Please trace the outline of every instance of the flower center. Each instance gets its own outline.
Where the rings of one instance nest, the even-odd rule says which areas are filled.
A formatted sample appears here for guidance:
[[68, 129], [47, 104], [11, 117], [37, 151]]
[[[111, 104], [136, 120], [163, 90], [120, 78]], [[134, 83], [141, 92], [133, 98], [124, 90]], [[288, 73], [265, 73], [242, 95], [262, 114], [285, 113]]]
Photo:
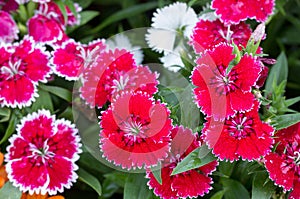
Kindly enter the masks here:
[[285, 149], [285, 154], [286, 160], [283, 164], [282, 162], [281, 168], [284, 173], [286, 173], [290, 170], [292, 170], [300, 176], [300, 153], [299, 149], [298, 144], [299, 143], [295, 142], [287, 145]]
[[247, 137], [252, 133], [254, 132], [253, 128], [252, 127], [253, 123], [253, 119], [252, 118], [248, 118], [242, 114], [240, 113], [238, 113], [235, 117], [230, 119], [231, 120], [226, 120], [225, 124], [228, 128], [229, 135], [237, 139], [241, 139]]
[[85, 69], [86, 68], [91, 65], [91, 63], [97, 59], [97, 54], [100, 47], [98, 46], [97, 46], [91, 50], [89, 49], [86, 50], [84, 47], [80, 46], [78, 46], [78, 47], [80, 51], [79, 57], [81, 57], [84, 61], [83, 65]]
[[[230, 92], [232, 92], [238, 88], [238, 87], [235, 83], [237, 76], [236, 72], [233, 70], [228, 74], [220, 74], [220, 73], [217, 69], [214, 73], [217, 75], [215, 77], [211, 78], [210, 83], [210, 85], [214, 86], [217, 94], [218, 92], [220, 96], [221, 95], [226, 95]], [[223, 71], [224, 73], [226, 72], [224, 71]]]
[[128, 76], [124, 78], [124, 76], [120, 76], [120, 77], [119, 81], [115, 79], [114, 78], [113, 83], [114, 85], [111, 87], [117, 92], [124, 90], [129, 80], [129, 77]]
[[125, 132], [132, 135], [138, 135], [141, 131], [142, 133], [142, 124], [138, 122], [134, 121], [129, 121], [131, 122], [125, 122], [124, 125], [124, 129], [123, 127], [124, 132]]
[[19, 71], [19, 69], [21, 65], [21, 60], [18, 60], [14, 62], [10, 61], [8, 62], [8, 66], [2, 66], [1, 69], [1, 73], [5, 75], [7, 75], [7, 79], [9, 79], [13, 77], [18, 74], [23, 75], [24, 73], [23, 71]]
[[30, 149], [33, 155], [34, 156], [38, 156], [42, 158], [43, 160], [46, 159], [53, 157], [55, 154], [53, 152], [49, 151], [49, 146], [47, 142], [47, 140], [46, 140], [43, 145], [43, 146], [38, 148], [36, 145], [32, 144], [30, 144]]

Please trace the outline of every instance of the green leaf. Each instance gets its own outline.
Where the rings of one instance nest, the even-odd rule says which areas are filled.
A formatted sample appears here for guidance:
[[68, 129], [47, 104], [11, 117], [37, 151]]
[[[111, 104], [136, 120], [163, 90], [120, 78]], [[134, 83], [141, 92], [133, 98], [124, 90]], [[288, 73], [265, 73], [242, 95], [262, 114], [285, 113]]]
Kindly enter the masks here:
[[55, 0], [56, 5], [58, 6], [64, 18], [64, 19], [65, 24], [63, 25], [66, 25], [68, 20], [68, 17], [66, 8], [64, 2], [61, 0]]
[[274, 87], [278, 86], [281, 82], [286, 81], [287, 81], [288, 71], [288, 64], [286, 56], [284, 52], [283, 52], [278, 56], [276, 64], [271, 68], [269, 76], [267, 79], [265, 88], [266, 92], [265, 93], [265, 98], [269, 93], [273, 93], [274, 89]]
[[275, 191], [276, 187], [273, 182], [269, 179], [268, 173], [265, 171], [260, 171], [262, 172], [257, 172], [255, 176], [254, 177], [252, 187], [252, 199], [270, 199], [272, 195]]
[[209, 199], [222, 199], [225, 192], [226, 191], [222, 190], [217, 192]]
[[96, 178], [92, 175], [81, 168], [77, 171], [79, 178], [79, 180], [83, 181], [85, 183], [95, 190], [98, 194], [100, 197], [102, 193], [101, 183], [100, 185], [100, 183], [97, 178]]
[[47, 91], [67, 101], [67, 102], [71, 102], [72, 98], [72, 94], [71, 91], [67, 90], [67, 89], [55, 86], [51, 86], [45, 85], [40, 84], [39, 86], [42, 90]]
[[232, 162], [221, 161], [219, 164], [219, 171], [224, 175], [228, 177], [230, 177], [234, 169], [237, 162], [234, 162], [230, 163]]
[[120, 11], [106, 18], [102, 23], [92, 30], [91, 34], [96, 33], [97, 33], [103, 29], [104, 28], [115, 22], [125, 19], [129, 17], [135, 16], [139, 14], [147, 11], [157, 7], [157, 2], [149, 2], [147, 3], [139, 4], [128, 8]]
[[159, 166], [152, 168], [151, 167], [151, 171], [157, 181], [160, 185], [162, 184], [161, 169], [161, 164], [159, 164]]
[[275, 116], [275, 118], [274, 118], [272, 123], [274, 126], [276, 130], [280, 130], [281, 129], [286, 128], [295, 124], [299, 122], [300, 120], [300, 113], [295, 113], [297, 114], [290, 114]]
[[77, 26], [69, 27], [67, 28], [67, 32], [68, 34], [72, 32], [78, 28], [79, 27], [84, 25], [94, 18], [99, 15], [99, 12], [97, 11], [93, 11], [87, 10], [89, 11], [84, 11], [80, 12], [80, 24]]
[[22, 194], [22, 193], [19, 189], [15, 187], [9, 182], [7, 182], [0, 190], [0, 198], [3, 199], [20, 199]]
[[285, 100], [285, 104], [287, 108], [288, 107], [300, 101], [300, 96], [298, 97], [297, 97]]
[[130, 173], [128, 177], [125, 184], [124, 191], [124, 195], [123, 199], [150, 199], [152, 194], [146, 184], [147, 184], [147, 180], [144, 176], [144, 174], [140, 174]]
[[84, 9], [88, 7], [93, 1], [94, 0], [75, 0], [75, 2], [76, 2]]
[[38, 93], [39, 95], [39, 96], [36, 100], [32, 105], [31, 107], [31, 111], [36, 111], [40, 109], [47, 109], [51, 111], [52, 113], [54, 109], [53, 107], [52, 100], [50, 94], [46, 91], [39, 89]]
[[[201, 146], [193, 151], [180, 162], [177, 165], [174, 169], [171, 175], [175, 175], [183, 172], [197, 168], [205, 165], [215, 160], [216, 158], [213, 154], [209, 153], [204, 157], [200, 159], [199, 157], [199, 153], [201, 148]], [[205, 146], [204, 144], [203, 146]]]
[[127, 175], [128, 177], [127, 173], [122, 172], [118, 171], [113, 171], [113, 172], [105, 174], [104, 175], [105, 178], [108, 179], [113, 182], [117, 184], [121, 187], [124, 187], [127, 179]]
[[0, 141], [0, 145], [1, 144], [6, 141], [8, 140], [8, 139], [12, 134], [15, 130], [17, 122], [18, 122], [18, 120], [15, 114], [11, 114], [10, 120], [7, 128], [3, 137]]
[[249, 193], [248, 192], [246, 188], [238, 181], [231, 179], [226, 178], [222, 178], [221, 181], [223, 185], [225, 191], [224, 196], [225, 199], [250, 199]]
[[0, 123], [3, 122], [5, 122], [9, 120], [11, 114], [11, 110], [7, 108], [1, 108], [0, 111], [0, 116], [4, 117], [1, 119], [0, 118]]

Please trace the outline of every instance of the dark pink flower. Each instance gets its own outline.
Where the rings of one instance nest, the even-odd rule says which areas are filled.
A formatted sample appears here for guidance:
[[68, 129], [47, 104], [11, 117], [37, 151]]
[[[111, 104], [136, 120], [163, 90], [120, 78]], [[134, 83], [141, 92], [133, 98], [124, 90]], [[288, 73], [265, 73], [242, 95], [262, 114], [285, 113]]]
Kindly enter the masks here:
[[102, 113], [100, 124], [101, 128], [100, 137], [100, 147], [104, 157], [106, 157], [108, 161], [112, 161], [115, 165], [119, 165], [123, 168], [131, 169], [140, 168], [147, 168], [158, 164], [158, 162], [165, 158], [170, 149], [170, 141], [171, 119], [169, 119], [169, 111], [164, 104], [154, 100], [151, 96], [146, 93], [138, 92], [124, 92], [123, 94], [115, 98], [111, 105], [111, 107]]
[[78, 13], [77, 18], [76, 17], [67, 5], [65, 5], [66, 12], [67, 16], [67, 21], [65, 21], [64, 17], [60, 9], [56, 3], [54, 2], [49, 1], [48, 3], [44, 3], [39, 5], [39, 12], [47, 17], [55, 20], [62, 24], [64, 26], [71, 25], [69, 26], [78, 25], [80, 21], [79, 18], [80, 17], [79, 12], [83, 9], [76, 3], [74, 3], [74, 8], [76, 9], [76, 13]]
[[17, 26], [15, 22], [11, 16], [8, 12], [2, 11], [0, 9], [0, 42], [9, 43], [13, 42], [16, 39], [18, 39], [18, 33], [19, 31]]
[[107, 102], [111, 101], [113, 96], [117, 95], [124, 91], [144, 91], [151, 95], [157, 91], [156, 84], [157, 86], [157, 74], [152, 72], [146, 67], [140, 66], [136, 66], [136, 64], [132, 54], [125, 50], [115, 49], [117, 50], [102, 53], [93, 64], [93, 66], [86, 69], [83, 75], [83, 85], [80, 89], [81, 93], [81, 97], [92, 107], [96, 106], [101, 107]]
[[255, 86], [260, 74], [261, 66], [259, 62], [253, 57], [247, 54], [242, 57], [238, 64], [234, 66], [230, 71], [227, 71], [229, 65], [235, 57], [233, 53], [233, 48], [230, 44], [221, 43], [213, 49], [205, 51], [196, 61], [197, 65], [192, 73], [191, 80], [196, 87], [194, 90], [195, 99], [197, 104], [208, 117], [212, 116], [216, 119], [223, 119], [233, 115], [238, 111], [245, 111], [252, 108], [254, 100], [254, 96], [251, 92], [252, 86]]
[[21, 120], [21, 124], [17, 126], [17, 134], [12, 136], [9, 140], [10, 144], [7, 149], [8, 152], [5, 157], [7, 162], [6, 167], [9, 180], [23, 192], [29, 191], [30, 194], [55, 194], [58, 192], [63, 192], [64, 188], [70, 188], [72, 184], [78, 178], [75, 172], [78, 168], [74, 162], [79, 159], [78, 153], [80, 153], [80, 138], [77, 134], [77, 130], [73, 124], [63, 119], [56, 120], [54, 115], [51, 115], [49, 111], [43, 110], [42, 109], [25, 117]]
[[212, 8], [216, 10], [216, 14], [219, 15], [222, 21], [227, 24], [236, 24], [249, 18], [254, 19], [255, 19], [260, 22], [265, 22], [270, 14], [272, 14], [274, 8], [275, 2], [274, 0], [262, 0], [258, 1], [246, 0], [213, 0], [212, 3]]
[[28, 22], [28, 32], [30, 36], [32, 36], [35, 41], [50, 44], [52, 44], [58, 41], [62, 40], [65, 33], [63, 27], [60, 23], [53, 19], [51, 19], [45, 16], [40, 14], [36, 14], [36, 15], [29, 19]]
[[13, 108], [17, 106], [20, 108], [26, 106], [30, 106], [34, 99], [34, 98], [38, 96], [36, 87], [39, 82], [47, 82], [47, 77], [49, 77], [51, 70], [48, 61], [49, 56], [45, 52], [45, 50], [38, 46], [33, 42], [32, 38], [26, 36], [20, 43], [13, 46], [0, 46], [0, 93], [1, 105], [8, 106]]
[[270, 175], [270, 178], [279, 186], [283, 187], [284, 191], [292, 190], [292, 191], [289, 197], [291, 199], [295, 199], [300, 197], [300, 136], [300, 123], [291, 126], [285, 129], [279, 130], [275, 135], [275, 139], [276, 145], [275, 151], [271, 153], [265, 157], [265, 165]]
[[182, 198], [202, 196], [207, 193], [208, 193], [211, 188], [212, 180], [209, 176], [215, 170], [218, 163], [214, 161], [198, 168], [174, 175], [171, 174], [173, 170], [182, 159], [195, 149], [201, 145], [199, 139], [198, 141], [197, 136], [193, 135], [192, 131], [181, 126], [179, 128], [178, 126], [174, 128], [173, 127], [171, 135], [172, 140], [171, 145], [171, 151], [167, 159], [163, 163], [161, 171], [162, 183], [163, 184], [159, 184], [155, 178], [152, 172], [147, 171], [147, 178], [149, 178], [148, 186], [154, 190], [155, 195], [165, 199]]
[[12, 12], [17, 10], [19, 6], [19, 4], [14, 0], [0, 0], [0, 10], [2, 10], [8, 12]]
[[232, 40], [239, 48], [246, 47], [248, 41], [251, 35], [251, 31], [250, 26], [243, 22], [241, 22], [237, 25], [225, 26], [220, 20], [210, 21], [200, 19], [197, 23], [193, 30], [193, 33], [191, 37], [191, 42], [190, 42], [193, 46], [197, 54], [198, 53], [202, 52], [206, 49], [209, 49], [222, 42], [226, 42], [231, 43]]
[[86, 68], [96, 61], [97, 56], [104, 51], [106, 47], [103, 40], [97, 40], [97, 43], [92, 43], [89, 45], [83, 45], [70, 39], [64, 42], [60, 46], [56, 47], [52, 54], [53, 54], [51, 61], [55, 68], [55, 73], [60, 76], [65, 78], [70, 81], [73, 80], [78, 80], [85, 68]]
[[211, 149], [213, 147], [213, 153], [222, 160], [226, 159], [231, 161], [238, 160], [240, 156], [244, 160], [254, 160], [266, 155], [270, 150], [273, 143], [273, 138], [272, 138], [274, 130], [270, 125], [261, 121], [258, 114], [259, 104], [256, 100], [253, 109], [247, 112], [237, 112], [235, 115], [228, 118], [223, 121], [217, 121], [212, 117], [207, 117], [207, 121], [203, 130], [203, 136], [205, 141]]

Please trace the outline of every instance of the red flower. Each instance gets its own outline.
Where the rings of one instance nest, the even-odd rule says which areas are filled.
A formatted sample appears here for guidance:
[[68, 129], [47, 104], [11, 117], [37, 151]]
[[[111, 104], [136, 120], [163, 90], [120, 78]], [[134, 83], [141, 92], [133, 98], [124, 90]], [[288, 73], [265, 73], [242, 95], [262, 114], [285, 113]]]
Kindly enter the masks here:
[[250, 27], [246, 23], [242, 22], [236, 25], [232, 25], [229, 27], [224, 25], [221, 21], [217, 19], [218, 20], [212, 21], [200, 20], [196, 25], [193, 30], [193, 32], [190, 43], [192, 44], [197, 54], [198, 53], [202, 52], [206, 49], [209, 49], [222, 42], [226, 42], [230, 43], [232, 39], [237, 46], [242, 47], [240, 46], [246, 47], [248, 41], [251, 35], [251, 31]]
[[113, 161], [115, 165], [120, 165], [124, 168], [131, 169], [154, 166], [161, 160], [165, 158], [170, 148], [169, 146], [170, 142], [171, 119], [168, 118], [170, 113], [166, 106], [157, 101], [154, 101], [147, 93], [137, 92], [136, 93], [124, 92], [123, 94], [114, 99], [109, 109], [103, 112], [100, 123], [101, 128], [100, 137], [100, 147], [104, 157], [106, 157], [108, 161]]
[[223, 119], [233, 115], [238, 111], [245, 111], [252, 108], [254, 100], [254, 96], [251, 92], [251, 88], [255, 85], [261, 70], [261, 65], [255, 58], [249, 55], [245, 55], [241, 58], [240, 62], [231, 69], [230, 72], [225, 72], [234, 58], [233, 51], [233, 47], [227, 44], [221, 43], [213, 49], [205, 51], [197, 61], [197, 65], [191, 75], [192, 82], [196, 87], [194, 90], [195, 99], [197, 104], [208, 117], [212, 116], [216, 119]]
[[222, 21], [227, 24], [236, 24], [249, 18], [254, 19], [255, 19], [260, 22], [265, 22], [270, 14], [272, 14], [274, 8], [275, 2], [274, 0], [265, 0], [255, 1], [255, 2], [251, 0], [213, 0], [212, 3], [212, 8], [216, 10], [216, 14], [219, 15]]
[[15, 46], [0, 46], [0, 102], [2, 106], [16, 107], [17, 106], [20, 108], [26, 106], [30, 106], [34, 98], [38, 96], [36, 89], [38, 82], [47, 82], [47, 78], [51, 72], [51, 68], [48, 64], [48, 56], [45, 52], [45, 50], [39, 47], [34, 43], [30, 37], [25, 37], [21, 43]]
[[299, 198], [300, 196], [300, 144], [299, 146], [300, 140], [300, 123], [291, 126], [285, 129], [279, 130], [275, 135], [276, 148], [274, 152], [271, 153], [265, 157], [265, 165], [270, 175], [270, 178], [279, 186], [283, 187], [284, 191], [292, 190], [289, 198]]
[[[78, 18], [75, 17], [73, 13], [67, 5], [65, 5], [66, 12], [67, 16], [67, 21], [65, 21], [64, 17], [60, 9], [56, 3], [49, 1], [51, 2], [39, 4], [39, 7], [38, 12], [48, 17], [49, 18], [56, 20], [56, 21], [65, 26], [68, 25], [72, 26], [74, 25], [78, 25], [80, 21], [79, 20], [80, 15], [78, 14]], [[77, 3], [74, 3], [74, 8], [75, 8], [77, 13], [79, 13], [82, 9]]]
[[163, 163], [163, 167], [161, 170], [162, 184], [159, 184], [155, 178], [152, 172], [147, 171], [147, 178], [149, 178], [148, 186], [152, 189], [154, 189], [154, 193], [158, 196], [165, 199], [178, 198], [182, 198], [202, 196], [207, 193], [208, 193], [211, 188], [212, 180], [209, 176], [216, 168], [217, 164], [217, 161], [214, 161], [196, 169], [191, 170], [178, 174], [170, 176], [173, 170], [182, 159], [195, 149], [200, 146], [200, 143], [190, 129], [185, 129], [183, 126], [172, 128], [171, 139], [172, 137], [171, 147], [171, 151], [167, 159]]
[[157, 91], [156, 84], [157, 86], [157, 74], [152, 72], [146, 67], [136, 66], [135, 61], [132, 54], [125, 50], [115, 49], [117, 50], [102, 53], [92, 67], [88, 68], [83, 75], [83, 85], [81, 88], [81, 97], [92, 107], [96, 106], [101, 107], [108, 101], [111, 101], [113, 96], [119, 95], [121, 91], [144, 91], [151, 95]]
[[53, 51], [53, 55], [51, 61], [55, 68], [55, 73], [59, 76], [63, 77], [70, 81], [74, 80], [78, 80], [83, 70], [89, 66], [94, 62], [98, 55], [104, 51], [106, 47], [103, 40], [97, 40], [89, 45], [83, 45], [71, 39], [69, 39]]
[[203, 135], [204, 139], [210, 148], [213, 148], [213, 153], [217, 156], [222, 160], [226, 159], [231, 161], [238, 160], [240, 156], [242, 159], [253, 160], [265, 155], [270, 151], [271, 146], [273, 143], [272, 135], [274, 130], [271, 126], [266, 123], [262, 122], [259, 117], [258, 111], [259, 105], [255, 100], [254, 107], [251, 111], [247, 112], [238, 112], [233, 116], [222, 121], [217, 121], [212, 117], [208, 117], [203, 130]]
[[15, 22], [12, 17], [11, 17], [9, 13], [0, 10], [0, 28], [1, 26], [0, 33], [0, 42], [9, 43], [13, 42], [16, 39], [18, 39], [18, 33], [19, 31], [17, 26]]
[[65, 34], [63, 27], [60, 23], [53, 19], [51, 19], [45, 16], [40, 14], [36, 14], [36, 15], [29, 19], [28, 22], [28, 32], [30, 36], [32, 36], [35, 41], [50, 44], [52, 44], [63, 39]]
[[17, 134], [12, 136], [9, 140], [11, 145], [7, 148], [8, 152], [5, 157], [7, 162], [6, 166], [9, 180], [23, 192], [27, 191], [32, 195], [33, 193], [46, 195], [46, 193], [55, 194], [64, 190], [64, 188], [69, 188], [76, 180], [77, 176], [74, 170], [78, 169], [75, 163], [79, 158], [78, 154], [80, 150], [79, 136], [77, 134], [77, 130], [73, 124], [63, 119], [56, 120], [55, 116], [51, 116], [49, 111], [43, 110], [42, 109], [25, 117], [21, 120], [21, 124], [17, 126]]

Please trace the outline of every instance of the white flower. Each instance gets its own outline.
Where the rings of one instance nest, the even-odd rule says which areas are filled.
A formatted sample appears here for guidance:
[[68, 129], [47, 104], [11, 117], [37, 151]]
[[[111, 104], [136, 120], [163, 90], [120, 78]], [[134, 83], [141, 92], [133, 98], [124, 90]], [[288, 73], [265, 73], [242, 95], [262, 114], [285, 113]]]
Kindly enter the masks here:
[[107, 45], [110, 50], [113, 50], [117, 48], [121, 49], [125, 49], [131, 52], [132, 53], [135, 60], [138, 65], [142, 63], [143, 59], [143, 54], [140, 46], [133, 46], [127, 36], [123, 34], [118, 34], [108, 39], [106, 42]]
[[146, 40], [149, 46], [154, 50], [159, 52], [168, 51], [172, 51], [177, 47], [175, 43], [176, 39], [176, 36], [180, 36], [181, 33], [185, 38], [189, 38], [192, 33], [192, 28], [196, 25], [197, 21], [197, 16], [193, 9], [184, 3], [177, 2], [175, 3], [160, 9], [157, 9], [152, 20], [153, 23], [151, 24], [152, 28], [148, 30], [148, 34], [146, 36]]
[[184, 65], [181, 59], [180, 52], [184, 50], [183, 49], [180, 45], [171, 52], [172, 53], [164, 53], [164, 56], [160, 58], [160, 60], [163, 64], [163, 66], [169, 70], [174, 72], [178, 72]]
[[210, 3], [208, 3], [204, 6], [203, 7], [201, 13], [199, 14], [199, 18], [203, 20], [212, 21], [216, 21], [214, 20], [218, 19], [218, 17], [215, 12], [215, 11], [211, 9], [211, 7]]

